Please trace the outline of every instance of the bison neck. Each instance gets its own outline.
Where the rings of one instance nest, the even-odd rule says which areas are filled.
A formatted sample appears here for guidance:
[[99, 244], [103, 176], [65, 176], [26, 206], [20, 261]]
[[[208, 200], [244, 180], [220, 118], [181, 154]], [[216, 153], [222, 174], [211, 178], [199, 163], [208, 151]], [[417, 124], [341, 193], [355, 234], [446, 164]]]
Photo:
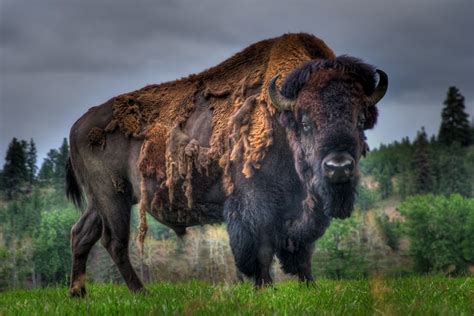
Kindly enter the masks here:
[[330, 222], [330, 218], [324, 211], [324, 206], [318, 200], [308, 193], [305, 185], [298, 174], [294, 156], [285, 129], [278, 123], [274, 123], [275, 129], [274, 144], [270, 150], [266, 159], [266, 164], [263, 165], [262, 171], [265, 172], [265, 167], [271, 170], [274, 179], [276, 179], [284, 189], [282, 190], [286, 196], [282, 216], [285, 220], [283, 230], [287, 232], [284, 237], [296, 244], [303, 244], [312, 243], [323, 235]]
[[308, 195], [308, 197], [302, 202], [301, 207], [295, 218], [288, 220], [286, 223], [287, 236], [293, 245], [296, 244], [305, 244], [314, 242], [323, 235], [330, 223], [330, 217], [326, 215], [322, 209], [312, 197]]
[[[309, 243], [313, 242], [323, 235], [330, 222], [330, 218], [324, 213], [322, 203], [317, 203], [315, 199], [306, 192], [306, 186], [299, 177], [296, 169], [294, 157], [284, 128], [276, 121], [274, 124], [274, 142], [267, 154], [260, 170], [251, 179], [242, 179], [241, 185], [246, 186], [254, 186], [256, 191], [261, 193], [258, 197], [263, 200], [279, 201], [270, 204], [278, 208], [272, 211], [279, 214], [279, 218], [285, 219], [282, 225], [282, 229], [286, 232], [285, 237], [291, 240], [295, 243]], [[276, 192], [280, 192], [279, 196], [270, 196]], [[259, 190], [263, 186], [266, 190]], [[271, 192], [269, 197], [266, 191]]]

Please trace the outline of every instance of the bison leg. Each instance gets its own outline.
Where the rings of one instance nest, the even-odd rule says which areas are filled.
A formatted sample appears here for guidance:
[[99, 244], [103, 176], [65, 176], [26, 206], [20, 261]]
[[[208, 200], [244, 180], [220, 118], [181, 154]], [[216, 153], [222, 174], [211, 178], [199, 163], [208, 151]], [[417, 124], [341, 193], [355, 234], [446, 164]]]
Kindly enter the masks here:
[[85, 285], [86, 262], [90, 251], [93, 246], [99, 239], [101, 235], [102, 229], [101, 219], [95, 209], [90, 205], [79, 220], [73, 227], [71, 231], [72, 268], [70, 288], [69, 292], [71, 297], [81, 297], [86, 294]]
[[308, 283], [314, 280], [311, 269], [312, 264], [311, 262], [312, 256], [314, 249], [314, 243], [310, 243], [308, 244], [300, 245], [297, 249], [293, 249], [290, 251], [287, 249], [281, 249], [277, 252], [277, 256], [280, 260], [283, 271], [290, 274], [297, 275], [300, 282], [304, 282]]
[[[252, 218], [255, 223], [248, 221], [249, 217], [242, 214], [251, 212], [254, 213], [251, 209], [241, 207], [247, 203], [240, 202], [236, 199], [231, 198], [226, 202], [225, 211], [230, 242], [231, 247], [237, 268], [244, 274], [249, 277], [253, 277], [257, 288], [272, 283], [270, 272], [271, 265], [273, 260], [274, 250], [269, 233], [270, 230], [265, 229], [266, 225], [260, 225], [256, 222], [259, 222], [258, 218]], [[252, 203], [246, 206], [252, 206]]]
[[298, 268], [298, 277], [300, 282], [304, 282], [309, 283], [313, 281], [314, 281], [314, 279], [312, 273], [312, 256], [314, 249], [314, 244], [312, 243], [304, 246], [303, 251], [300, 252], [299, 255], [300, 256]]
[[270, 275], [270, 271], [273, 260], [274, 253], [274, 249], [270, 241], [270, 238], [266, 235], [260, 237], [261, 238], [257, 256], [257, 266], [255, 278], [255, 286], [260, 287], [272, 284], [272, 279]]
[[101, 242], [108, 252], [120, 271], [129, 289], [133, 292], [143, 292], [144, 288], [142, 283], [138, 277], [130, 261], [128, 247], [130, 231], [130, 217], [131, 205], [118, 197], [109, 201], [101, 214], [103, 225], [103, 233]]

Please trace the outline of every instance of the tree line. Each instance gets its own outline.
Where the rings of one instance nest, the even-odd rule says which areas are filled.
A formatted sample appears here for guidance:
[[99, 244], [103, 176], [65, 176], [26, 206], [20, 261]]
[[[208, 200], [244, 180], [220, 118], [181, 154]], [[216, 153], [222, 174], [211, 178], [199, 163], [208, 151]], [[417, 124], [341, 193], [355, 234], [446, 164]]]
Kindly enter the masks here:
[[7, 287], [30, 286], [59, 282], [64, 281], [69, 271], [70, 252], [69, 247], [69, 230], [79, 215], [66, 200], [64, 195], [65, 183], [65, 168], [69, 155], [69, 147], [66, 137], [58, 149], [51, 149], [38, 170], [37, 165], [37, 150], [34, 140], [26, 141], [13, 138], [8, 147], [3, 168], [0, 173], [0, 289]]
[[447, 95], [441, 115], [442, 119], [438, 134], [429, 138], [423, 126], [412, 143], [407, 137], [388, 145], [382, 145], [361, 161], [361, 170], [363, 174], [373, 176], [378, 185], [378, 193], [384, 198], [397, 193], [403, 198], [413, 195], [431, 193], [448, 195], [456, 192], [467, 197], [474, 196], [473, 188], [474, 178], [474, 125], [469, 123], [468, 115], [465, 110], [464, 98], [456, 87], [450, 87]]
[[0, 192], [4, 200], [9, 201], [13, 200], [23, 195], [31, 193], [35, 186], [40, 187], [52, 186], [59, 191], [65, 188], [65, 169], [69, 154], [69, 146], [66, 137], [58, 149], [51, 149], [44, 160], [38, 172], [37, 161], [37, 152], [36, 145], [33, 139], [28, 142], [24, 140], [20, 140], [13, 138], [8, 147], [3, 168], [0, 172]]

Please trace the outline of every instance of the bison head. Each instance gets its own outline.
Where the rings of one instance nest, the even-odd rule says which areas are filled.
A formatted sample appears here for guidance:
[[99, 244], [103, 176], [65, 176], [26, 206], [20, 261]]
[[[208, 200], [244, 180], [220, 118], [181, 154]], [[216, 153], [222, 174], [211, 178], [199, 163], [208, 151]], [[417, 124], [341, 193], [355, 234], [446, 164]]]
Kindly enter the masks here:
[[331, 60], [312, 60], [302, 65], [289, 74], [282, 85], [281, 92], [276, 86], [277, 75], [270, 81], [268, 91], [272, 103], [280, 112], [279, 120], [286, 130], [287, 137], [293, 153], [296, 170], [309, 195], [324, 211], [326, 215], [338, 218], [347, 218], [352, 212], [356, 187], [358, 179], [358, 160], [368, 149], [364, 132], [375, 125], [378, 113], [375, 105], [385, 94], [388, 84], [387, 76], [382, 70], [377, 70], [355, 58], [344, 56]]

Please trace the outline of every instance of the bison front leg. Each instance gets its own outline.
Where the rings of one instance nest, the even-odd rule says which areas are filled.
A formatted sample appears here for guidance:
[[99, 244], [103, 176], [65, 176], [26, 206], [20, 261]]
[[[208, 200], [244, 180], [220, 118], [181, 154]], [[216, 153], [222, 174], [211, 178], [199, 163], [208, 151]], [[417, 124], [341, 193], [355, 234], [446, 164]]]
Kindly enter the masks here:
[[298, 277], [300, 282], [304, 282], [309, 283], [313, 281], [314, 281], [314, 279], [312, 273], [312, 255], [314, 251], [314, 244], [313, 243], [304, 245], [303, 249], [300, 254], [297, 254], [300, 256], [298, 268]]
[[294, 245], [290, 240], [285, 246], [285, 247], [278, 250], [277, 255], [280, 261], [283, 271], [290, 274], [297, 275], [300, 282], [304, 282], [309, 283], [314, 280], [312, 273], [312, 256], [314, 249], [314, 243], [303, 244], [299, 245]]
[[255, 277], [255, 286], [260, 287], [272, 284], [272, 279], [270, 275], [270, 271], [275, 251], [270, 239], [270, 237], [266, 234], [261, 235], [259, 241], [258, 251], [257, 256], [257, 267]]
[[[249, 277], [253, 278], [256, 286], [261, 287], [272, 283], [272, 279], [270, 275], [270, 270], [275, 251], [271, 236], [271, 232], [273, 228], [268, 227], [267, 223], [259, 216], [252, 216], [258, 213], [254, 202], [246, 203], [246, 202], [235, 198], [231, 198], [226, 202], [225, 211], [227, 226], [231, 247], [237, 268], [244, 274]], [[264, 210], [259, 210], [261, 215]]]

